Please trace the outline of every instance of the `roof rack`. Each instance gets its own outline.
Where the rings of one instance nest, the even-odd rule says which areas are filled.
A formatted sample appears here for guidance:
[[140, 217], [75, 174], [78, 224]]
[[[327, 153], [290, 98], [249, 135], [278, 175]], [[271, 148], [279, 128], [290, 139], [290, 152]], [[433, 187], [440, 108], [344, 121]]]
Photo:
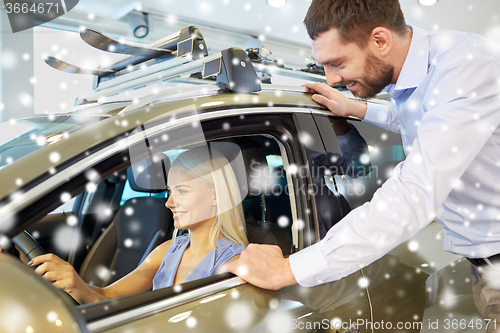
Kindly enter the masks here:
[[61, 60], [49, 56], [44, 60], [49, 66], [68, 73], [87, 74], [95, 75], [93, 88], [96, 94], [75, 100], [75, 105], [80, 105], [95, 102], [101, 97], [114, 95], [129, 90], [142, 88], [148, 85], [195, 73], [202, 72], [202, 78], [217, 76], [216, 82], [221, 89], [242, 92], [255, 92], [261, 89], [259, 80], [250, 60], [243, 50], [235, 48], [230, 48], [207, 57], [207, 48], [201, 33], [196, 27], [190, 26], [172, 35], [166, 37], [149, 46], [140, 46], [116, 40], [92, 29], [85, 29], [81, 31], [80, 36], [87, 44], [104, 51], [122, 54], [129, 54], [130, 56], [116, 63], [101, 69], [86, 69], [66, 63]]
[[96, 94], [82, 98], [77, 99], [74, 105], [78, 105], [96, 102], [100, 97], [113, 95], [128, 90], [141, 88], [151, 84], [158, 83], [183, 76], [187, 76], [201, 71], [204, 78], [212, 76], [216, 76], [216, 83], [221, 90], [240, 92], [256, 92], [261, 90], [260, 82], [254, 69], [246, 54], [242, 49], [234, 48], [229, 48], [213, 55], [186, 63], [180, 64], [174, 59], [168, 62], [163, 62], [146, 68], [140, 71], [132, 73], [112, 86], [97, 90]]

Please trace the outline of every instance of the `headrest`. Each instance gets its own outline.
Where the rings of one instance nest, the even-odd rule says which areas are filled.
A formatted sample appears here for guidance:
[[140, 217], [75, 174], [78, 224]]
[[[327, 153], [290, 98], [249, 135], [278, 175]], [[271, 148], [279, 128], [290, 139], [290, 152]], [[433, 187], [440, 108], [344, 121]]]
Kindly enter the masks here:
[[166, 190], [168, 172], [171, 166], [170, 162], [167, 156], [163, 154], [158, 154], [149, 159], [147, 159], [133, 165], [127, 169], [127, 176], [131, 187], [134, 191], [143, 192], [159, 193]]
[[268, 188], [272, 183], [268, 165], [264, 152], [258, 143], [248, 138], [238, 138], [237, 142], [240, 148], [245, 162], [246, 172], [246, 177], [248, 189], [248, 193], [246, 199], [257, 197], [265, 193]]
[[[258, 143], [248, 138], [241, 137], [239, 138], [218, 140], [209, 143], [210, 147], [219, 150], [232, 164], [242, 195], [242, 199], [247, 199], [257, 197], [264, 193], [265, 187], [272, 183], [269, 180], [270, 174], [266, 158], [262, 149]], [[240, 153], [243, 158], [242, 163], [234, 164], [235, 156]], [[233, 143], [230, 145], [224, 145], [224, 143]]]

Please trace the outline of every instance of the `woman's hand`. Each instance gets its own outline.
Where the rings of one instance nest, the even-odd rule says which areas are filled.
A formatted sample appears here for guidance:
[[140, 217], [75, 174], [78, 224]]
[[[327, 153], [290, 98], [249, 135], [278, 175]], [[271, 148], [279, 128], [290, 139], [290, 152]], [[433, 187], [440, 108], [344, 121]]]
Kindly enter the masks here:
[[[29, 260], [26, 256], [17, 246], [17, 245], [15, 246], [19, 253], [19, 258], [23, 263], [27, 264], [29, 261]], [[5, 252], [1, 246], [0, 248], [0, 253], [7, 253], [6, 250]]]
[[29, 260], [27, 256], [19, 249], [17, 245], [15, 245], [15, 248], [18, 250], [19, 254], [19, 258], [24, 264], [28, 264]]
[[93, 290], [83, 281], [71, 265], [54, 254], [45, 254], [35, 258], [28, 263], [29, 266], [39, 266], [35, 269], [35, 273], [39, 274], [46, 280], [53, 282], [53, 285], [67, 293], [80, 304], [95, 302], [105, 299], [107, 299]]

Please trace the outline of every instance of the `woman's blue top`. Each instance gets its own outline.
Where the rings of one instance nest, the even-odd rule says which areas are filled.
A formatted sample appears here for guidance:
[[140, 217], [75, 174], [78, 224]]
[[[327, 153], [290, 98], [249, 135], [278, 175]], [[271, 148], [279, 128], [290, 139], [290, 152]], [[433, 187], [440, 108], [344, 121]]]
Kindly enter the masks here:
[[[216, 243], [215, 249], [208, 253], [188, 275], [184, 282], [187, 282], [215, 275], [221, 267], [225, 263], [234, 256], [239, 254], [246, 248], [242, 245], [231, 241], [225, 238], [221, 238]], [[156, 274], [153, 280], [153, 290], [172, 286], [181, 260], [184, 252], [189, 244], [190, 240], [188, 233], [176, 238], [168, 249]]]

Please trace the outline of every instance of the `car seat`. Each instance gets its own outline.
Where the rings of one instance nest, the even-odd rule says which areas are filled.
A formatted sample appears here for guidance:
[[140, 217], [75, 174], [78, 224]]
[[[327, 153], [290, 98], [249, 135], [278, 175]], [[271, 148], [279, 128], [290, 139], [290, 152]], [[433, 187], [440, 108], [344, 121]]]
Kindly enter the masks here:
[[[218, 150], [226, 156], [230, 162], [236, 160], [236, 155], [241, 152], [243, 163], [238, 163], [245, 165], [239, 168], [233, 167], [240, 188], [244, 189], [246, 194], [245, 199], [242, 203], [246, 218], [247, 236], [250, 243], [279, 245], [284, 255], [290, 255], [292, 243], [291, 223], [283, 227], [277, 224], [277, 220], [280, 216], [281, 210], [291, 212], [289, 199], [284, 190], [277, 197], [271, 192], [271, 188], [278, 182], [287, 182], [283, 172], [281, 172], [278, 181], [275, 174], [269, 171], [267, 161], [263, 150], [258, 143], [250, 138], [244, 137], [221, 140], [209, 143], [213, 148]], [[292, 221], [290, 212], [286, 216]], [[222, 144], [227, 142], [233, 143], [233, 145]]]

